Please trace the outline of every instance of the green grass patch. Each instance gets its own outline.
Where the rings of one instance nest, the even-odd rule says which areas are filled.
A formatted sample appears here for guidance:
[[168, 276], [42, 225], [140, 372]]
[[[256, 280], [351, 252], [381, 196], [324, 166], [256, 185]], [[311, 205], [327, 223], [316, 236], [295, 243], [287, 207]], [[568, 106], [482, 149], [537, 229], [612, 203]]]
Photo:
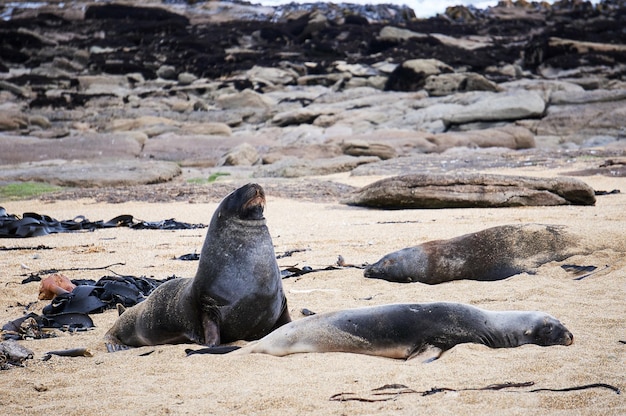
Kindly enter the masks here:
[[205, 184], [215, 182], [219, 177], [224, 176], [229, 176], [230, 174], [231, 173], [219, 172], [215, 172], [208, 176], [208, 178], [194, 178], [188, 179], [188, 181], [187, 182], [195, 184]]
[[61, 187], [45, 183], [35, 182], [19, 182], [15, 183], [11, 183], [3, 185], [0, 185], [0, 198], [3, 199], [14, 200], [34, 198], [43, 194], [49, 193], [61, 190]]

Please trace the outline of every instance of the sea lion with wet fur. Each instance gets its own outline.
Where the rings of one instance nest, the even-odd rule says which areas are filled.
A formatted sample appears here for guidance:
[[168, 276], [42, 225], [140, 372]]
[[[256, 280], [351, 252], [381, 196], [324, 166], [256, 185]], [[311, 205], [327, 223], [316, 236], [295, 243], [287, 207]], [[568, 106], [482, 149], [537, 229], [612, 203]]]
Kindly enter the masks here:
[[189, 342], [210, 346], [238, 340], [252, 340], [261, 338], [279, 326], [291, 321], [272, 242], [264, 217], [265, 195], [262, 187], [256, 184], [248, 184], [236, 190], [224, 198], [213, 215], [201, 253], [199, 265], [195, 277], [171, 280], [161, 285], [144, 301], [123, 312], [105, 336], [105, 342], [109, 351], [148, 345], [183, 343]]
[[501, 280], [522, 272], [533, 272], [533, 268], [550, 261], [561, 261], [575, 254], [578, 250], [574, 236], [567, 233], [564, 226], [535, 224], [507, 225], [494, 227], [446, 240], [435, 240], [387, 254], [374, 264], [365, 267], [364, 276], [402, 283], [415, 282], [434, 284], [463, 279], [485, 281]]
[[[426, 361], [437, 359], [446, 351], [459, 344], [468, 343], [482, 344], [492, 348], [510, 348], [528, 344], [543, 346], [561, 345], [566, 346], [573, 344], [573, 335], [557, 319], [543, 312], [525, 311], [489, 311], [465, 304], [438, 302], [421, 304], [393, 304], [345, 310], [306, 317], [283, 326], [258, 341], [239, 349], [233, 353], [262, 353], [278, 356], [300, 353], [323, 352], [344, 352], [371, 355], [406, 360], [419, 356]], [[188, 353], [220, 353], [238, 348], [224, 345], [225, 350], [208, 348]]]

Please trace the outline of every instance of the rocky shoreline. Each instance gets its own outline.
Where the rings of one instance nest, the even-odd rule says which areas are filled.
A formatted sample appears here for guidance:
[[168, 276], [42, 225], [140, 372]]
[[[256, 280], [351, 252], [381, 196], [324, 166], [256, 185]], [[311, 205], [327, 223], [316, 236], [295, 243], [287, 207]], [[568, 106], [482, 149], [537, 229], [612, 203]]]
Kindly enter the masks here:
[[[121, 187], [146, 186], [166, 197], [202, 186], [184, 182], [191, 178], [226, 173], [232, 178], [264, 178], [298, 197], [303, 180], [323, 198], [336, 199], [350, 187], [322, 179], [305, 179], [343, 172], [359, 175], [470, 171], [488, 167], [540, 164], [566, 165], [570, 160], [592, 156], [588, 167], [598, 167], [604, 158], [624, 156], [626, 101], [626, 1], [602, 1], [596, 7], [587, 2], [561, 1], [551, 5], [509, 1], [485, 10], [456, 7], [432, 19], [416, 19], [409, 9], [386, 5], [371, 8], [346, 5], [271, 8], [245, 3], [212, 2], [187, 4], [145, 1], [138, 5], [80, 2], [54, 3], [35, 9], [3, 6], [0, 34], [0, 183], [35, 180], [72, 188], [59, 198], [93, 194], [108, 188], [116, 197], [133, 199], [134, 192], [116, 191]], [[623, 176], [623, 170], [612, 168], [604, 174]]]

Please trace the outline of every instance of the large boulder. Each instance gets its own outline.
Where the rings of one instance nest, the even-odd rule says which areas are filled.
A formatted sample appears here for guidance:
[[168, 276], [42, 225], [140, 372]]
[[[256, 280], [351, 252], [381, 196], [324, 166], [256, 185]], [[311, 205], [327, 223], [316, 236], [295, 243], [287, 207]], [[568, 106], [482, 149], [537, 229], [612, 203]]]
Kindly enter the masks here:
[[595, 194], [593, 189], [578, 179], [565, 177], [551, 178], [541, 178], [470, 173], [466, 174], [410, 174], [383, 179], [359, 189], [345, 199], [344, 204], [386, 209], [429, 208], [474, 208], [497, 207], [575, 205], [595, 205]]

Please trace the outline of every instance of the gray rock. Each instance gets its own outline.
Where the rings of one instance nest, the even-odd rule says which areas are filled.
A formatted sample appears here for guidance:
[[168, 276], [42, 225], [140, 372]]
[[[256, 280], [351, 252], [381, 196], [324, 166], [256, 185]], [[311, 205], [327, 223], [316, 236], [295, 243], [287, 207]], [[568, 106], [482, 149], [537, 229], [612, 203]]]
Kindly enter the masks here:
[[356, 191], [342, 202], [346, 204], [386, 209], [429, 208], [472, 208], [526, 206], [582, 205], [595, 205], [594, 189], [578, 179], [565, 177], [553, 178], [537, 178], [511, 175], [467, 174], [415, 174], [392, 177], [375, 182]]
[[28, 97], [29, 93], [27, 89], [14, 84], [4, 80], [0, 80], [0, 90], [4, 90], [9, 91], [19, 97]]
[[231, 94], [227, 94], [217, 97], [216, 102], [222, 109], [233, 109], [245, 107], [251, 108], [255, 108], [264, 110], [268, 110], [276, 104], [272, 99], [249, 89], [243, 91]]
[[384, 26], [381, 30], [377, 38], [382, 41], [404, 41], [413, 38], [419, 38], [423, 39], [429, 36], [426, 34], [416, 32], [406, 29], [399, 28], [394, 26]]
[[220, 159], [217, 165], [220, 166], [252, 166], [260, 163], [260, 156], [256, 149], [248, 143], [242, 143], [229, 151]]
[[20, 113], [0, 113], [0, 131], [9, 131], [22, 129], [28, 127], [28, 116]]
[[292, 125], [311, 124], [322, 114], [331, 114], [335, 112], [331, 109], [322, 110], [324, 109], [317, 110], [309, 108], [301, 108], [295, 110], [287, 111], [276, 114], [271, 120], [273, 124], [283, 127]]
[[344, 154], [352, 156], [375, 156], [383, 160], [391, 159], [397, 156], [397, 152], [392, 146], [383, 143], [369, 142], [362, 140], [352, 140], [341, 143], [341, 147]]
[[207, 166], [216, 166], [222, 156], [232, 149], [233, 147], [249, 140], [249, 137], [235, 137], [212, 135], [183, 135], [176, 133], [167, 133], [152, 138], [147, 141], [141, 152], [141, 157], [146, 158], [160, 160], [175, 161], [184, 165]]
[[246, 72], [247, 79], [256, 82], [260, 81], [272, 85], [287, 85], [295, 83], [298, 75], [295, 70], [269, 67], [254, 66]]
[[552, 105], [548, 107], [546, 116], [541, 119], [531, 123], [527, 126], [537, 135], [544, 136], [560, 136], [562, 142], [571, 142], [579, 144], [585, 140], [595, 136], [601, 136], [623, 137], [626, 133], [623, 122], [626, 118], [626, 100], [621, 101], [602, 101], [577, 105]]
[[437, 75], [443, 73], [450, 73], [454, 72], [453, 68], [441, 61], [434, 59], [411, 59], [404, 62], [400, 65], [391, 73], [385, 86], [385, 90], [396, 91], [419, 91], [424, 87], [426, 78], [432, 75]]
[[424, 89], [432, 96], [444, 96], [459, 92], [474, 91], [490, 91], [494, 92], [498, 89], [496, 84], [488, 80], [482, 75], [474, 73], [452, 73], [448, 74], [441, 74], [428, 76], [425, 82]]
[[177, 78], [177, 74], [176, 69], [174, 66], [168, 65], [163, 65], [157, 69], [157, 76], [164, 79], [169, 80], [174, 80]]
[[11, 365], [18, 366], [22, 366], [25, 360], [29, 359], [33, 359], [34, 355], [33, 351], [19, 344], [17, 341], [9, 339], [5, 341], [0, 342], [0, 370], [5, 370], [9, 369]]
[[142, 137], [134, 133], [85, 133], [83, 134], [55, 139], [42, 139], [26, 136], [14, 136], [0, 135], [0, 148], [4, 150], [0, 154], [0, 164], [10, 164], [56, 159], [71, 160], [88, 160], [102, 158], [110, 158], [129, 159], [138, 157], [142, 147]]
[[189, 85], [191, 84], [198, 79], [194, 74], [187, 72], [183, 72], [178, 75], [178, 81], [180, 85]]
[[44, 182], [60, 186], [81, 187], [117, 187], [160, 183], [169, 181], [182, 173], [180, 168], [176, 163], [160, 161], [150, 161], [135, 159], [118, 159], [114, 160], [101, 158], [97, 160], [76, 160], [70, 161], [56, 160], [4, 166], [0, 173], [0, 181], [23, 181]]
[[599, 102], [614, 101], [622, 101], [626, 100], [626, 90], [622, 89], [614, 90], [600, 90], [586, 91], [582, 89], [578, 91], [555, 91], [550, 98], [550, 105], [579, 104], [583, 104]]
[[254, 173], [253, 177], [277, 177], [292, 178], [317, 175], [325, 175], [349, 171], [360, 165], [375, 162], [381, 160], [377, 157], [356, 157], [344, 155], [328, 159], [320, 159], [312, 161], [293, 157], [286, 157], [271, 165], [265, 165], [261, 167]]
[[530, 91], [520, 90], [501, 93], [486, 93], [475, 96], [477, 100], [461, 107], [452, 107], [448, 113], [441, 116], [444, 122], [452, 124], [460, 124], [478, 121], [509, 120], [537, 117], [542, 115], [546, 107], [544, 100], [537, 94]]
[[534, 136], [531, 131], [525, 128], [516, 126], [505, 126], [507, 127], [485, 129], [481, 130], [474, 130], [459, 132], [452, 132], [436, 134], [426, 139], [437, 147], [432, 151], [441, 152], [454, 147], [477, 147], [481, 148], [494, 147], [500, 147], [512, 149], [526, 149], [535, 147], [535, 143]]

